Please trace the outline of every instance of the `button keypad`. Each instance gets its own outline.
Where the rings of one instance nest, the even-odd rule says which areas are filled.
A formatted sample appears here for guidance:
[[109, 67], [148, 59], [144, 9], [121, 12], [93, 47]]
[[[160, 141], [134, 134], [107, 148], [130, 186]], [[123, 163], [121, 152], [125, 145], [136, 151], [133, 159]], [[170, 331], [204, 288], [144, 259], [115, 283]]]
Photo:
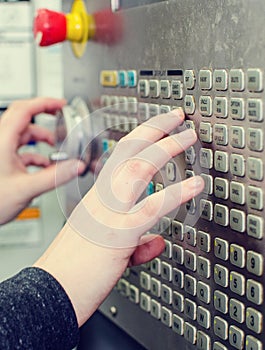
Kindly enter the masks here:
[[[263, 283], [264, 265], [264, 255], [261, 247], [264, 237], [264, 101], [263, 91], [264, 79], [262, 70], [254, 67], [249, 69], [237, 68], [230, 69], [219, 67], [214, 69], [206, 67], [198, 70], [192, 69], [180, 70], [176, 76], [159, 75], [141, 75], [139, 80], [135, 70], [133, 79], [130, 79], [127, 71], [110, 71], [102, 81], [104, 93], [101, 97], [101, 104], [104, 109], [104, 126], [111, 131], [112, 136], [110, 140], [105, 138], [102, 146], [106, 152], [112, 143], [116, 143], [115, 132], [120, 137], [132, 130], [139, 124], [161, 113], [166, 113], [175, 108], [182, 107], [187, 117], [181, 128], [191, 128], [197, 132], [199, 148], [195, 144], [184, 151], [184, 178], [200, 174], [204, 180], [205, 186], [202, 195], [181, 207], [180, 214], [173, 218], [162, 217], [159, 222], [150, 232], [159, 233], [165, 238], [165, 249], [161, 256], [135, 270], [133, 276], [129, 273], [119, 281], [115, 290], [124, 298], [137, 305], [155, 321], [172, 330], [173, 334], [180, 336], [198, 349], [225, 350], [231, 349], [262, 350], [264, 289]], [[179, 180], [179, 164], [173, 160], [164, 165], [161, 171], [162, 177], [157, 180], [152, 178], [152, 190], [146, 191], [150, 195]], [[194, 215], [195, 221], [189, 220]]]

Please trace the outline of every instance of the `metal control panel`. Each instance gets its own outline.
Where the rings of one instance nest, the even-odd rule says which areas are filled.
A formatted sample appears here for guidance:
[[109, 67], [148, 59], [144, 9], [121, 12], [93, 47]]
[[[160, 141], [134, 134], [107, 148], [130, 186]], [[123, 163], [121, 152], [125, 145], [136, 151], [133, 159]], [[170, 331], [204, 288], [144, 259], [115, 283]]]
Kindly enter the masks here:
[[[167, 244], [163, 254], [145, 265], [128, 269], [100, 310], [147, 349], [181, 349], [222, 350], [231, 349], [262, 350], [265, 344], [264, 327], [264, 165], [264, 103], [265, 39], [264, 22], [265, 4], [263, 0], [251, 1], [236, 0], [222, 1], [171, 0], [128, 9], [121, 6], [118, 12], [123, 18], [122, 40], [114, 45], [87, 44], [87, 53], [79, 61], [74, 58], [68, 46], [65, 47], [65, 90], [67, 99], [79, 93], [96, 110], [104, 107], [103, 121], [106, 131], [101, 141], [101, 152], [105, 152], [117, 142], [119, 138], [147, 119], [176, 107], [182, 107], [186, 115], [185, 126], [197, 130], [199, 142], [180, 157], [169, 162], [153, 180], [147, 190], [149, 194], [182, 178], [200, 174], [206, 180], [203, 194], [180, 209], [174, 217], [163, 217], [153, 231], [161, 233]], [[88, 11], [95, 11], [110, 6], [109, 1], [87, 1]], [[66, 2], [65, 11], [69, 10], [70, 3]]]

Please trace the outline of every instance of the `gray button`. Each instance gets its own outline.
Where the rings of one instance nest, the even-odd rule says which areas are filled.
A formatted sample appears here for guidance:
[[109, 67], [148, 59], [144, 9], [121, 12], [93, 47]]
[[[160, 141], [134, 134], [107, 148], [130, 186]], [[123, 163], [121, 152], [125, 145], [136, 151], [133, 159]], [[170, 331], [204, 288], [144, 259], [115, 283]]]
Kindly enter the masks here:
[[233, 203], [241, 204], [241, 205], [245, 204], [245, 185], [241, 183], [233, 181], [231, 181], [230, 186], [230, 198]]
[[150, 309], [150, 313], [154, 318], [159, 319], [161, 318], [161, 304], [157, 302], [158, 301], [152, 299], [151, 302]]
[[162, 301], [163, 301], [168, 304], [171, 305], [172, 303], [172, 289], [167, 286], [168, 285], [162, 284], [161, 289], [161, 297]]
[[200, 88], [206, 90], [210, 90], [212, 87], [212, 72], [209, 70], [203, 69], [199, 71], [199, 84]]
[[198, 231], [197, 237], [198, 241], [197, 240], [197, 245], [201, 251], [208, 252], [210, 251], [210, 235], [207, 233], [202, 231]]
[[251, 330], [258, 334], [259, 334], [262, 332], [263, 326], [263, 318], [262, 313], [250, 307], [246, 309], [246, 326]]
[[190, 226], [186, 225], [185, 228], [185, 234], [184, 232], [185, 237], [185, 241], [191, 246], [196, 246], [196, 240], [197, 234], [196, 229]]
[[255, 252], [253, 251], [248, 251], [247, 254], [247, 270], [257, 276], [261, 276], [263, 273], [263, 255]]
[[134, 303], [137, 304], [139, 303], [139, 290], [136, 286], [132, 285], [130, 285], [129, 290], [130, 288], [129, 293], [129, 300]]
[[209, 285], [208, 285], [203, 282], [199, 281], [197, 284], [197, 296], [199, 300], [207, 304], [211, 303], [210, 302], [211, 297], [210, 293], [210, 289]]
[[160, 114], [165, 114], [171, 111], [171, 107], [167, 105], [160, 105]]
[[245, 350], [262, 350], [263, 348], [262, 342], [252, 336], [248, 335], [246, 337], [246, 346]]
[[200, 140], [207, 143], [211, 143], [212, 141], [212, 127], [210, 123], [202, 122], [201, 121], [199, 128], [199, 136]]
[[263, 175], [264, 177], [263, 170], [263, 162], [261, 159], [252, 157], [248, 157], [247, 162], [247, 174], [249, 177], [251, 179], [260, 181], [263, 180]]
[[168, 327], [171, 327], [172, 325], [172, 312], [165, 307], [163, 306], [161, 309], [161, 322]]
[[229, 184], [228, 180], [224, 179], [225, 178], [216, 177], [214, 180], [214, 193], [215, 197], [224, 199], [228, 199], [229, 195]]
[[150, 80], [149, 83], [149, 91], [150, 97], [155, 98], [159, 97], [160, 90], [159, 81], [157, 80]]
[[205, 186], [204, 185], [203, 193], [208, 194], [209, 194], [209, 195], [213, 193], [213, 177], [211, 175], [207, 175], [207, 174], [202, 173], [199, 175], [203, 178]]
[[177, 287], [181, 289], [184, 288], [184, 275], [183, 271], [180, 270], [176, 268], [173, 268], [173, 284], [177, 286]]
[[228, 285], [228, 275], [229, 273], [227, 268], [221, 265], [217, 264], [216, 264], [214, 268], [214, 279], [215, 283], [222, 286], [223, 287], [227, 287]]
[[263, 285], [255, 281], [255, 280], [250, 279], [248, 280], [247, 281], [247, 290], [246, 295], [247, 293], [247, 299], [256, 304], [257, 305], [261, 305], [263, 302]]
[[195, 78], [195, 74], [193, 70], [185, 70], [184, 73], [184, 84], [186, 89], [193, 89], [195, 87], [195, 83], [196, 79]]
[[229, 245], [227, 241], [219, 238], [215, 238], [214, 243], [214, 253], [216, 257], [226, 261], [227, 259], [228, 261], [229, 253]]
[[214, 331], [215, 335], [216, 335], [220, 338], [224, 340], [226, 340], [228, 337], [228, 325], [227, 321], [226, 321], [220, 317], [216, 316], [215, 318], [214, 316]]
[[189, 318], [193, 320], [195, 320], [197, 315], [197, 307], [196, 303], [192, 301], [189, 299], [185, 299], [184, 302], [184, 314]]
[[185, 160], [186, 164], [193, 165], [195, 162], [196, 158], [196, 154], [193, 146], [189, 147], [186, 151], [185, 149]]
[[214, 69], [213, 80], [213, 87], [217, 90], [223, 91], [227, 90], [228, 80], [227, 73], [225, 69], [216, 69], [215, 71]]
[[195, 176], [195, 172], [191, 170], [187, 169], [189, 170], [185, 170], [185, 178], [190, 178], [194, 176]]
[[248, 128], [247, 131], [247, 144], [249, 149], [253, 151], [262, 151], [264, 147], [263, 142], [264, 144], [263, 130], [254, 128]]
[[221, 118], [227, 118], [228, 114], [228, 102], [226, 97], [216, 97], [214, 98], [213, 107], [213, 112], [216, 117]]
[[150, 262], [150, 271], [155, 274], [158, 275], [162, 274], [161, 273], [161, 260], [158, 258], [156, 258], [151, 261]]
[[163, 233], [169, 236], [171, 235], [171, 219], [167, 217], [162, 217], [159, 222], [159, 232], [162, 233]]
[[263, 119], [263, 105], [262, 100], [252, 98], [247, 100], [247, 116], [250, 121], [259, 122], [261, 122]]
[[184, 264], [186, 268], [192, 271], [196, 271], [196, 254], [188, 250], [185, 250], [184, 255]]
[[129, 282], [122, 278], [122, 279], [119, 280], [118, 285], [118, 289], [121, 294], [122, 295], [127, 297], [128, 296], [129, 296], [130, 289], [129, 288]]
[[245, 160], [243, 156], [244, 155], [235, 154], [231, 154], [230, 159], [230, 170], [233, 175], [240, 176], [244, 176], [245, 174]]
[[197, 349], [202, 350], [210, 350], [211, 344], [211, 340], [209, 336], [203, 332], [202, 331], [198, 331], [197, 334]]
[[232, 119], [237, 120], [243, 120], [245, 117], [245, 107], [244, 100], [241, 98], [231, 98], [230, 103], [230, 109], [229, 114]]
[[138, 92], [141, 98], [142, 97], [148, 97], [149, 95], [149, 85], [148, 80], [144, 79], [140, 79], [138, 83]]
[[172, 232], [174, 239], [178, 240], [179, 241], [183, 241], [184, 237], [184, 227], [182, 223], [178, 221], [174, 220], [172, 222]]
[[151, 284], [150, 288], [151, 294], [157, 297], [160, 297], [161, 295], [161, 282], [158, 280], [154, 278], [151, 278]]
[[178, 262], [177, 263], [182, 265], [184, 261], [184, 251], [183, 247], [182, 247], [178, 245], [174, 244], [173, 247], [173, 254], [172, 256], [174, 261]]
[[247, 204], [250, 208], [260, 210], [264, 209], [263, 208], [263, 192], [261, 188], [256, 187], [252, 186], [248, 186], [247, 193]]
[[245, 231], [246, 225], [246, 216], [245, 212], [235, 209], [231, 209], [230, 212], [230, 227], [234, 230], [241, 233]]
[[200, 165], [202, 168], [211, 169], [213, 166], [213, 151], [210, 149], [205, 148], [201, 148], [199, 154]]
[[210, 278], [211, 272], [211, 265], [210, 260], [205, 258], [201, 256], [198, 256], [197, 261], [197, 271], [199, 275], [206, 278]]
[[212, 221], [213, 215], [213, 206], [212, 202], [204, 199], [201, 199], [200, 202], [200, 214], [201, 218], [206, 220], [208, 221]]
[[184, 308], [184, 299], [183, 295], [175, 291], [174, 290], [173, 295], [172, 302], [173, 306], [177, 311], [182, 312], [183, 312]]
[[172, 266], [169, 264], [165, 262], [162, 262], [161, 265], [161, 276], [164, 280], [171, 281], [172, 279]]
[[171, 181], [175, 181], [176, 177], [176, 164], [172, 162], [168, 162], [166, 165], [166, 175], [168, 180]]
[[183, 95], [183, 85], [181, 81], [177, 80], [173, 80], [171, 84], [171, 93], [173, 98], [176, 99], [182, 99]]
[[201, 306], [200, 305], [197, 309], [197, 320], [198, 324], [205, 328], [205, 329], [209, 329], [211, 324], [211, 316], [210, 311], [206, 309]]
[[216, 171], [224, 172], [224, 173], [228, 172], [229, 164], [228, 158], [228, 154], [226, 152], [220, 151], [215, 151], [214, 158], [214, 166]]
[[239, 323], [243, 323], [245, 318], [245, 307], [243, 303], [237, 300], [232, 298], [229, 303], [229, 313], [231, 318]]
[[184, 282], [184, 288], [187, 293], [194, 296], [196, 295], [196, 279], [193, 277], [189, 275], [185, 275]]
[[160, 83], [160, 97], [165, 98], [170, 98], [170, 93], [171, 93], [170, 89], [170, 85], [168, 80], [161, 80]]
[[143, 271], [141, 271], [140, 274], [140, 285], [143, 289], [148, 290], [150, 290], [150, 285], [151, 279], [150, 275]]
[[131, 114], [136, 114], [138, 110], [138, 102], [136, 97], [128, 97], [128, 113]]
[[141, 122], [143, 122], [149, 119], [149, 104], [147, 103], [140, 102], [139, 105], [139, 118]]
[[231, 264], [232, 264], [240, 268], [246, 267], [245, 266], [245, 254], [246, 256], [245, 248], [236, 244], [231, 244], [230, 247], [230, 260]]
[[222, 226], [228, 226], [229, 222], [229, 211], [228, 207], [220, 204], [215, 204], [214, 209], [214, 221], [218, 224]]
[[172, 243], [170, 241], [166, 240], [165, 241], [165, 249], [163, 253], [161, 254], [164, 256], [170, 259], [172, 258]]
[[244, 72], [240, 69], [232, 69], [230, 70], [229, 79], [230, 89], [234, 91], [243, 91], [244, 89]]
[[195, 130], [195, 125], [193, 121], [191, 120], [185, 120], [185, 125], [187, 129], [191, 129]]
[[245, 294], [245, 277], [242, 275], [236, 272], [232, 271], [230, 274], [230, 290], [235, 293], [242, 296]]
[[226, 125], [222, 124], [215, 124], [213, 129], [214, 137], [213, 135], [214, 142], [218, 145], [227, 145], [228, 143], [228, 128]]
[[160, 111], [160, 109], [159, 105], [155, 104], [149, 104], [149, 116], [150, 118], [155, 116], [159, 115]]
[[247, 234], [252, 237], [259, 239], [262, 239], [264, 235], [264, 219], [261, 217], [255, 215], [249, 214], [248, 213], [247, 220]]
[[161, 254], [164, 256], [168, 258], [169, 259], [173, 258], [172, 257], [172, 243], [170, 241], [166, 240], [165, 241], [165, 249], [163, 253]]
[[262, 73], [260, 69], [248, 69], [247, 72], [247, 87], [249, 91], [257, 92], [261, 92], [263, 89], [263, 80]]
[[239, 350], [242, 350], [244, 346], [244, 333], [242, 330], [235, 326], [230, 326], [229, 329], [229, 341], [230, 345]]
[[194, 114], [196, 106], [195, 104], [195, 100], [193, 96], [191, 95], [186, 95], [184, 98], [184, 109], [185, 113], [190, 115]]
[[214, 306], [216, 310], [222, 312], [220, 313], [227, 314], [228, 312], [228, 296], [224, 293], [220, 291], [216, 290], [214, 293]]
[[184, 325], [184, 337], [189, 343], [193, 344], [197, 343], [196, 342], [197, 329], [194, 326], [187, 322], [185, 322]]
[[209, 96], [200, 96], [199, 101], [199, 112], [204, 116], [210, 117], [212, 114], [213, 107], [212, 104], [212, 98]]
[[233, 126], [230, 129], [230, 143], [232, 147], [241, 149], [245, 147], [245, 131], [243, 127]]
[[174, 314], [173, 317], [172, 324], [172, 328], [174, 332], [180, 335], [183, 335], [184, 331], [184, 322], [182, 318], [177, 315]]
[[213, 346], [213, 350], [228, 350], [228, 348], [222, 344], [218, 342], [214, 342]]
[[141, 293], [140, 296], [140, 308], [145, 311], [148, 312], [150, 312], [151, 299], [150, 296], [145, 293]]

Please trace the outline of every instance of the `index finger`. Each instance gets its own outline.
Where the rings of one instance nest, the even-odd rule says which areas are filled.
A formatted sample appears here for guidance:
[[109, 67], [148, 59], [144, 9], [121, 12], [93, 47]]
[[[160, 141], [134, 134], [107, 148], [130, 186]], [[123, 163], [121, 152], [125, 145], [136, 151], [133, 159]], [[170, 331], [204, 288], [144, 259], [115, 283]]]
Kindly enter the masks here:
[[13, 102], [8, 109], [2, 116], [1, 123], [1, 128], [4, 128], [6, 134], [11, 135], [16, 139], [27, 127], [35, 115], [41, 113], [49, 113], [54, 114], [56, 111], [64, 106], [66, 102], [64, 99], [57, 99], [53, 98], [37, 97], [37, 98], [25, 100], [17, 101]]

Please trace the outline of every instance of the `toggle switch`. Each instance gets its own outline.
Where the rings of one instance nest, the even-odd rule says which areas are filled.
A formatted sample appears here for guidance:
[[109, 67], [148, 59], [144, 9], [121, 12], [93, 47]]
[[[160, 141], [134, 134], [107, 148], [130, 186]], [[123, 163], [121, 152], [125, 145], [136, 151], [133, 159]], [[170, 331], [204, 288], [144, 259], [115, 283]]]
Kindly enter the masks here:
[[122, 22], [120, 13], [114, 13], [109, 9], [104, 9], [93, 14], [87, 13], [84, 1], [82, 0], [74, 0], [71, 11], [70, 13], [66, 14], [46, 9], [39, 9], [34, 20], [34, 37], [39, 46], [48, 46], [68, 40], [71, 42], [73, 52], [78, 57], [80, 57], [84, 54], [88, 40], [92, 40], [98, 42], [110, 44], [110, 45], [115, 43], [121, 39], [122, 27]]

